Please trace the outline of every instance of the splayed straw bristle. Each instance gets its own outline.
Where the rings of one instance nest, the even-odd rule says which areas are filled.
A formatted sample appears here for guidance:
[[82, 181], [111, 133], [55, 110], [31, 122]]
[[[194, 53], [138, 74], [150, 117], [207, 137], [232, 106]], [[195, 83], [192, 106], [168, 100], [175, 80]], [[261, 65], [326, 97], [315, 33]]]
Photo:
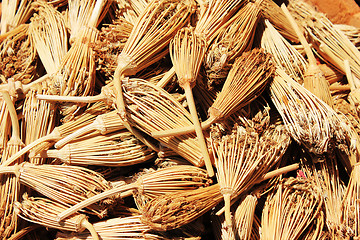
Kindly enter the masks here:
[[291, 78], [282, 70], [278, 68], [276, 71], [276, 75], [270, 86], [271, 99], [279, 112], [291, 136], [299, 143], [303, 144], [310, 152], [321, 155], [325, 152], [330, 151], [332, 148], [346, 145], [349, 138], [350, 128], [338, 115], [332, 108], [311, 93]]
[[74, 232], [81, 232], [86, 229], [90, 231], [93, 240], [99, 240], [98, 236], [94, 228], [88, 221], [88, 217], [83, 214], [75, 214], [60, 224], [56, 220], [57, 213], [58, 213], [66, 209], [66, 206], [60, 203], [44, 198], [39, 198], [27, 197], [27, 195], [24, 195], [24, 199], [21, 203], [19, 202], [16, 203], [15, 208], [17, 215], [27, 221], [34, 223], [39, 224], [48, 228], [54, 228], [56, 229]]
[[[15, 174], [21, 184], [28, 186], [47, 197], [55, 201], [61, 202], [68, 205], [74, 205], [92, 196], [111, 188], [109, 183], [98, 173], [83, 167], [56, 165], [36, 165], [29, 163], [25, 163], [18, 165], [5, 167], [1, 166], [0, 170], [0, 174]], [[111, 204], [112, 200], [102, 202], [104, 204], [89, 206], [86, 212], [97, 215], [102, 218], [106, 213], [107, 202]]]
[[209, 180], [205, 171], [202, 169], [192, 166], [176, 166], [172, 167], [166, 168], [144, 174], [137, 178], [135, 182], [118, 188], [114, 188], [101, 194], [99, 194], [70, 208], [58, 215], [58, 220], [60, 221], [81, 209], [89, 205], [116, 194], [120, 194], [121, 197], [126, 197], [130, 190], [135, 190], [135, 194], [144, 199], [150, 199], [166, 194], [171, 194], [180, 191], [190, 191], [197, 188], [206, 186]]
[[0, 23], [1, 29], [1, 34], [4, 34], [9, 31], [26, 22], [30, 17], [32, 13], [32, 9], [31, 4], [34, 0], [26, 0], [16, 1], [8, 0], [4, 0], [2, 1], [1, 10], [2, 14], [1, 15], [1, 25]]
[[177, 228], [189, 223], [202, 215], [221, 202], [222, 198], [219, 185], [216, 184], [211, 186], [197, 189], [180, 193], [169, 194], [162, 196], [156, 198], [146, 204], [143, 210], [143, 214], [141, 221], [152, 229], [159, 231], [165, 231]]
[[196, 83], [196, 79], [205, 54], [206, 46], [205, 40], [195, 35], [193, 28], [184, 28], [177, 33], [170, 43], [169, 50], [171, 59], [173, 63], [178, 79], [179, 86], [184, 89], [186, 97], [192, 120], [193, 121], [198, 142], [205, 164], [207, 170], [210, 177], [214, 176], [214, 172], [209, 154], [208, 149], [200, 123], [192, 91], [192, 89]]
[[[212, 123], [219, 121], [229, 116], [233, 113], [239, 110], [251, 102], [262, 93], [270, 81], [275, 69], [271, 61], [271, 55], [264, 53], [263, 49], [254, 49], [250, 52], [244, 53], [241, 57], [237, 58], [230, 71], [221, 91], [217, 96], [209, 111], [209, 118], [201, 124], [203, 129], [209, 128]], [[191, 126], [187, 126], [181, 129], [179, 125], [177, 128], [159, 132], [154, 132], [150, 135], [154, 137], [160, 137], [177, 136], [194, 132], [194, 128]]]
[[234, 215], [234, 230], [239, 238], [239, 239], [244, 240], [248, 240], [253, 239], [251, 234], [252, 232], [255, 215], [255, 208], [257, 204], [258, 200], [257, 196], [253, 195], [254, 194], [249, 194], [242, 200], [236, 209]]
[[314, 219], [320, 211], [322, 205], [322, 201], [319, 191], [309, 179], [290, 178], [288, 179], [284, 179], [268, 197], [265, 203], [262, 215], [261, 224], [262, 239], [298, 239], [310, 224], [311, 225]]
[[273, 26], [268, 20], [265, 20], [266, 27], [263, 33], [261, 41], [261, 47], [265, 49], [265, 51], [273, 55], [273, 60], [277, 66], [282, 68], [288, 75], [301, 84], [303, 82], [304, 72], [306, 68], [307, 63], [304, 57], [283, 37]]
[[145, 10], [150, 1], [148, 0], [127, 0], [125, 1], [118, 1], [117, 3], [119, 10], [121, 13], [123, 18], [127, 21], [133, 25], [135, 25], [141, 15]]
[[232, 228], [228, 226], [223, 215], [218, 216], [216, 215], [211, 215], [211, 219], [212, 227], [215, 239], [216, 240], [221, 240], [225, 239], [230, 240], [235, 240], [235, 234]]

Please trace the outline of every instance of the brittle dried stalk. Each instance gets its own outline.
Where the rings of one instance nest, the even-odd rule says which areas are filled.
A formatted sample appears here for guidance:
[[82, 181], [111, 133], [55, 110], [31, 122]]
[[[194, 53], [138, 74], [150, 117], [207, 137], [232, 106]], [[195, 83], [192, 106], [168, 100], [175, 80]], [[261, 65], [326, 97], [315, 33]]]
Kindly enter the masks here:
[[205, 54], [206, 46], [205, 40], [195, 35], [193, 28], [184, 28], [177, 33], [171, 41], [169, 46], [170, 56], [174, 66], [178, 79], [179, 86], [184, 89], [186, 97], [192, 120], [193, 121], [198, 142], [205, 164], [207, 170], [210, 177], [214, 177], [214, 172], [209, 154], [208, 149], [200, 123], [192, 91], [192, 89], [196, 83], [196, 79], [203, 59]]
[[261, 233], [262, 231], [261, 239], [298, 239], [301, 235], [312, 222], [320, 211], [322, 203], [319, 190], [310, 179], [296, 178], [289, 178], [283, 180], [268, 197], [263, 210], [261, 222], [262, 228]]
[[77, 140], [67, 144], [60, 149], [56, 150], [51, 149], [40, 153], [40, 157], [52, 158], [56, 158], [69, 165], [95, 165], [116, 167], [129, 166], [145, 162], [154, 158], [155, 153], [141, 142], [125, 129], [104, 135], [98, 133], [87, 135], [85, 138]]
[[281, 7], [291, 25], [294, 29], [306, 53], [309, 63], [306, 70], [304, 74], [304, 87], [314, 94], [314, 95], [318, 97], [330, 106], [333, 107], [333, 103], [329, 88], [329, 84], [326, 79], [320, 68], [318, 67], [316, 58], [315, 57], [310, 46], [300, 29], [295, 20], [290, 13], [283, 3]]
[[237, 236], [237, 239], [246, 240], [248, 240], [253, 239], [252, 232], [255, 215], [255, 208], [257, 204], [258, 200], [258, 197], [253, 194], [248, 194], [240, 203], [236, 209], [234, 215], [234, 230]]
[[235, 240], [235, 234], [232, 228], [228, 226], [223, 215], [218, 216], [214, 214], [215, 215], [211, 215], [211, 224], [215, 239], [218, 240], [225, 240], [223, 239], [231, 240]]
[[93, 240], [99, 240], [98, 235], [92, 224], [88, 222], [88, 218], [86, 215], [77, 213], [70, 217], [60, 224], [56, 220], [57, 213], [58, 213], [66, 209], [66, 206], [58, 202], [49, 199], [43, 198], [38, 198], [28, 197], [27, 194], [24, 194], [22, 203], [16, 202], [15, 206], [15, 210], [18, 216], [27, 221], [34, 223], [39, 224], [48, 228], [53, 228], [67, 231], [76, 232], [83, 232], [86, 228], [90, 233]]
[[214, 185], [180, 193], [168, 194], [156, 198], [146, 204], [143, 210], [141, 221], [152, 229], [159, 231], [166, 231], [177, 228], [189, 223], [202, 215], [221, 202], [222, 198], [219, 184]]
[[4, 34], [13, 29], [26, 22], [30, 17], [32, 13], [31, 2], [32, 4], [33, 0], [20, 0], [15, 1], [9, 0], [4, 0], [2, 1], [1, 10], [2, 14], [1, 15], [1, 25], [0, 23], [1, 29], [1, 34]]
[[[235, 61], [230, 71], [221, 91], [217, 96], [209, 111], [209, 117], [206, 121], [202, 123], [202, 128], [205, 129], [209, 127], [213, 123], [229, 116], [248, 104], [261, 94], [270, 81], [275, 69], [271, 61], [271, 55], [266, 53], [261, 49], [254, 49], [250, 52], [245, 53]], [[194, 132], [194, 128], [189, 125], [185, 127], [159, 132], [153, 132], [150, 134], [154, 137], [160, 137], [177, 136]]]
[[[17, 177], [7, 174], [0, 176], [0, 220], [0, 237], [5, 239], [10, 236], [13, 231], [16, 231], [18, 219], [15, 213], [13, 208], [15, 201], [17, 201], [20, 195], [20, 188]], [[19, 122], [15, 107], [13, 102], [8, 92], [6, 91], [2, 91], [1, 94], [4, 101], [8, 110], [11, 120], [12, 132], [10, 140], [7, 143], [7, 145], [1, 158], [2, 165], [8, 158], [21, 149], [24, 145], [20, 137], [20, 131]], [[19, 159], [16, 163], [21, 163], [24, 159]]]
[[288, 75], [301, 84], [302, 84], [307, 63], [304, 57], [283, 37], [273, 26], [268, 20], [265, 20], [265, 25], [266, 27], [263, 33], [261, 40], [261, 46], [268, 53], [272, 54], [273, 58], [272, 58], [276, 65], [284, 70]]
[[334, 27], [338, 30], [342, 31], [357, 48], [359, 51], [360, 49], [360, 40], [359, 36], [360, 32], [360, 28], [354, 26], [343, 24], [335, 24]]
[[250, 2], [240, 9], [237, 14], [230, 19], [223, 25], [219, 29], [216, 33], [216, 37], [209, 47], [206, 58], [206, 69], [209, 85], [213, 82], [217, 84], [221, 83], [225, 80], [233, 62], [238, 57], [244, 52], [248, 51], [251, 48], [257, 24], [260, 18], [260, 11], [259, 2], [263, 0], [258, 0], [254, 3]]
[[231, 199], [236, 197], [252, 187], [261, 178], [280, 160], [290, 143], [290, 138], [283, 125], [277, 125], [268, 129], [260, 136], [256, 131], [250, 127], [246, 129], [239, 126], [234, 129], [232, 135], [226, 135], [220, 139], [211, 138], [213, 151], [215, 155], [215, 163], [217, 170], [217, 177], [225, 202], [225, 218], [228, 225], [232, 225], [230, 209], [231, 203]]
[[[120, 194], [122, 198], [125, 197], [129, 194], [139, 194], [144, 199], [152, 199], [165, 194], [169, 194], [171, 195], [176, 192], [188, 191], [208, 185], [209, 180], [205, 170], [192, 166], [177, 166], [160, 169], [152, 172], [146, 173], [138, 177], [133, 183], [106, 191], [82, 202], [66, 210], [58, 215], [58, 220], [60, 221], [81, 209], [89, 205], [116, 194]], [[133, 193], [130, 191], [135, 191], [138, 193]]]
[[[68, 205], [74, 205], [98, 193], [111, 189], [110, 185], [101, 175], [94, 171], [81, 167], [57, 165], [36, 165], [25, 162], [20, 165], [0, 167], [0, 174], [15, 174], [19, 182], [31, 188], [53, 200]], [[87, 212], [99, 216], [100, 218], [106, 215], [107, 206], [114, 201], [109, 199], [100, 204], [89, 206]]]
[[350, 135], [350, 128], [329, 105], [326, 104], [288, 76], [283, 70], [278, 68], [276, 71], [276, 75], [270, 86], [270, 93], [272, 101], [279, 112], [284, 122], [287, 129], [294, 140], [303, 145], [311, 152], [320, 155], [331, 150], [333, 147], [346, 147], [351, 138]]

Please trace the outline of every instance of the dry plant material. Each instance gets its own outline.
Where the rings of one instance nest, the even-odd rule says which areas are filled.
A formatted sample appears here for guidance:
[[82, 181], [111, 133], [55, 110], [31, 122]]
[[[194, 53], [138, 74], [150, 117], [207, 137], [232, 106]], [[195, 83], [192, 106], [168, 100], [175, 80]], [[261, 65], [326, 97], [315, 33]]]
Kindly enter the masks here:
[[[270, 81], [275, 69], [273, 64], [271, 61], [271, 55], [266, 53], [261, 49], [253, 49], [252, 51], [242, 54], [242, 56], [236, 59], [230, 71], [221, 91], [217, 96], [213, 104], [209, 109], [209, 118], [201, 124], [203, 129], [209, 128], [211, 124], [226, 118], [228, 117], [250, 103], [260, 95], [266, 87]], [[159, 132], [154, 132], [150, 135], [154, 137], [160, 137], [177, 136], [189, 133], [194, 132], [194, 129], [191, 125], [180, 129], [178, 125], [177, 129]]]
[[171, 194], [178, 192], [186, 191], [191, 191], [200, 187], [208, 186], [209, 180], [205, 170], [192, 166], [175, 166], [154, 171], [150, 171], [137, 177], [133, 183], [115, 188], [97, 195], [70, 208], [58, 215], [58, 219], [60, 220], [64, 219], [79, 210], [89, 205], [119, 193], [122, 198], [133, 194], [138, 198], [145, 202], [165, 194]]
[[333, 103], [330, 92], [329, 88], [329, 84], [326, 79], [320, 68], [318, 67], [316, 58], [315, 57], [309, 44], [305, 38], [298, 25], [284, 4], [283, 3], [281, 7], [291, 25], [294, 29], [306, 53], [309, 63], [305, 71], [304, 76], [304, 87], [314, 94], [314, 95], [318, 97], [330, 106], [333, 107]]
[[214, 177], [214, 172], [209, 154], [207, 145], [200, 123], [197, 112], [192, 90], [196, 83], [196, 79], [200, 69], [201, 63], [205, 54], [206, 46], [205, 40], [195, 35], [193, 28], [184, 28], [177, 33], [171, 41], [169, 46], [170, 56], [174, 66], [178, 79], [178, 83], [181, 88], [184, 89], [192, 121], [194, 125], [199, 147], [203, 157], [206, 168], [210, 177]]
[[234, 230], [237, 236], [237, 239], [246, 240], [254, 239], [252, 235], [253, 224], [255, 220], [255, 208], [257, 204], [258, 200], [258, 197], [253, 194], [248, 194], [239, 204], [236, 209], [234, 213]]
[[[0, 237], [5, 239], [10, 236], [13, 231], [17, 232], [16, 231], [18, 220], [18, 218], [13, 209], [15, 201], [17, 201], [20, 195], [20, 188], [17, 177], [9, 174], [5, 174], [0, 176], [0, 220]], [[1, 164], [3, 164], [8, 158], [21, 149], [24, 145], [20, 137], [20, 131], [19, 122], [15, 107], [13, 102], [8, 92], [2, 90], [1, 94], [4, 101], [8, 110], [11, 120], [12, 132], [10, 140], [7, 143], [7, 145], [1, 158]], [[24, 159], [18, 159], [17, 163], [21, 163]]]
[[326, 152], [331, 152], [331, 149], [336, 148], [347, 147], [351, 138], [349, 125], [345, 123], [339, 115], [328, 105], [315, 96], [291, 78], [282, 70], [278, 68], [276, 71], [276, 75], [270, 86], [270, 93], [272, 101], [279, 112], [287, 129], [294, 140], [306, 147], [308, 151], [320, 155]]
[[13, 29], [26, 22], [30, 17], [32, 13], [32, 9], [31, 4], [34, 0], [19, 0], [15, 1], [11, 0], [3, 0], [1, 6], [1, 22], [0, 27], [1, 27], [0, 31], [2, 35], [3, 35]]
[[121, 16], [127, 21], [133, 25], [135, 25], [137, 21], [141, 15], [145, 10], [150, 1], [148, 0], [127, 0], [125, 1], [118, 1], [117, 4], [120, 17]]
[[222, 195], [220, 192], [220, 186], [216, 184], [211, 186], [201, 188], [194, 190], [164, 195], [156, 198], [146, 204], [143, 210], [141, 221], [152, 229], [159, 231], [168, 231], [182, 226], [191, 222], [202, 215], [222, 201]]
[[276, 65], [276, 66], [281, 68], [292, 78], [301, 84], [303, 83], [304, 72], [307, 66], [307, 63], [304, 57], [278, 32], [268, 20], [265, 20], [265, 25], [266, 27], [263, 33], [261, 40], [261, 46], [268, 53], [272, 54], [273, 58], [272, 58]]
[[85, 166], [90, 165], [95, 165], [117, 167], [130, 166], [148, 161], [154, 158], [155, 153], [141, 142], [125, 129], [104, 135], [98, 133], [87, 135], [85, 138], [74, 141], [57, 150], [51, 149], [40, 153], [40, 157], [55, 158], [69, 165], [81, 165]]
[[1, 157], [5, 148], [6, 148], [7, 142], [10, 137], [11, 126], [10, 121], [11, 121], [8, 112], [5, 101], [2, 98], [0, 101], [0, 144], [0, 155]]
[[298, 36], [294, 30], [286, 17], [279, 6], [272, 0], [264, 0], [260, 2], [263, 18], [268, 19], [271, 23], [281, 35], [292, 42], [297, 43], [299, 42]]
[[260, 9], [259, 4], [260, 0], [259, 0], [254, 3], [250, 2], [243, 7], [216, 32], [216, 37], [209, 47], [206, 58], [206, 70], [208, 85], [214, 83], [218, 85], [224, 82], [233, 62], [244, 52], [249, 51], [252, 45], [257, 24], [260, 18]]
[[317, 215], [320, 211], [322, 203], [319, 190], [310, 179], [296, 178], [288, 178], [279, 183], [274, 190], [267, 198], [264, 207], [261, 220], [261, 239], [298, 239], [308, 226], [312, 224]]
[[349, 25], [341, 24], [335, 24], [334, 27], [338, 30], [344, 33], [349, 39], [357, 48], [359, 51], [360, 49], [360, 40], [359, 36], [360, 32], [360, 28]]
[[[101, 175], [94, 171], [81, 167], [57, 165], [36, 165], [26, 162], [19, 165], [5, 167], [1, 166], [0, 170], [0, 174], [14, 174], [20, 183], [29, 187], [55, 201], [60, 202], [69, 206], [74, 205], [84, 200], [107, 190], [112, 189], [110, 185]], [[114, 200], [108, 199], [99, 204], [93, 205], [88, 207], [87, 213], [94, 214], [101, 218], [107, 214], [107, 208]]]
[[[169, 239], [155, 233], [150, 232], [150, 227], [145, 224], [141, 223], [141, 214], [136, 216], [132, 216], [119, 218], [112, 218], [104, 221], [98, 222], [93, 224], [94, 229], [102, 240], [114, 240], [118, 239], [125, 240], [129, 239], [148, 240], [165, 240]], [[87, 232], [83, 232], [74, 234], [70, 234], [61, 232], [58, 232], [57, 235], [56, 240], [88, 240], [90, 236]]]
[[88, 221], [88, 217], [84, 214], [75, 214], [60, 224], [56, 220], [57, 213], [61, 212], [67, 207], [62, 204], [45, 198], [37, 198], [29, 197], [24, 193], [24, 198], [22, 202], [16, 202], [15, 206], [15, 210], [18, 216], [27, 221], [34, 223], [39, 224], [48, 228], [54, 228], [56, 229], [74, 232], [82, 232], [86, 229], [91, 233], [91, 237], [95, 240], [100, 240], [94, 228]]
[[235, 234], [232, 228], [228, 226], [223, 215], [218, 216], [214, 214], [215, 215], [211, 215], [211, 225], [213, 230], [214, 236], [216, 240], [221, 240], [225, 239], [230, 240], [235, 240]]
[[230, 209], [231, 203], [231, 199], [235, 198], [256, 184], [258, 180], [264, 176], [273, 166], [277, 164], [285, 152], [290, 143], [290, 137], [283, 125], [275, 125], [264, 131], [262, 135], [258, 134], [254, 128], [246, 128], [239, 126], [235, 127], [231, 135], [226, 135], [219, 139], [212, 137], [212, 146], [215, 157], [215, 163], [217, 170], [217, 177], [225, 202], [225, 220], [230, 227], [232, 224]]

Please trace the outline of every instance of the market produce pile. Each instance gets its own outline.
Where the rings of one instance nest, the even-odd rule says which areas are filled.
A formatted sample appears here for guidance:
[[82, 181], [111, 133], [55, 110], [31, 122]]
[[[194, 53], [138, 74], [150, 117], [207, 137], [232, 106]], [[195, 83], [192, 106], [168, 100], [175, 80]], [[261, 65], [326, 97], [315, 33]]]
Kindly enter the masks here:
[[346, 25], [337, 25], [302, 0], [290, 0], [286, 5], [267, 0], [52, 0], [7, 0], [1, 2], [0, 48], [0, 239], [103, 239], [190, 239], [283, 239], [360, 239], [360, 72], [359, 29]]

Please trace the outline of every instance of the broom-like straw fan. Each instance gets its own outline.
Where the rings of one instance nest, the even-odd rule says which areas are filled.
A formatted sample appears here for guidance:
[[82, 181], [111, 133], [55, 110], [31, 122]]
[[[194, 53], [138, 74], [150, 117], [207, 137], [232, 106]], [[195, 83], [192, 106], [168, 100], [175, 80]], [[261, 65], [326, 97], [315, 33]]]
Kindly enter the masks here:
[[318, 67], [316, 59], [309, 44], [305, 38], [298, 25], [284, 4], [282, 4], [281, 8], [291, 25], [294, 29], [306, 53], [309, 63], [306, 70], [304, 74], [304, 87], [314, 94], [314, 95], [318, 97], [330, 106], [333, 107], [333, 103], [329, 88], [329, 84], [326, 79], [320, 68]]
[[290, 137], [287, 133], [283, 125], [270, 128], [264, 132], [262, 136], [258, 135], [255, 129], [250, 128], [246, 129], [239, 126], [234, 129], [232, 135], [226, 135], [218, 140], [212, 138], [212, 145], [215, 156], [215, 163], [217, 170], [217, 177], [225, 202], [225, 218], [228, 225], [232, 226], [231, 214], [230, 209], [231, 203], [231, 199], [236, 197], [252, 187], [256, 183], [258, 179], [263, 177], [282, 157], [290, 143]]
[[253, 194], [248, 194], [240, 203], [236, 209], [234, 215], [234, 230], [239, 239], [244, 240], [248, 240], [252, 239], [252, 232], [253, 224], [255, 216], [255, 209], [258, 201], [258, 197]]
[[64, 123], [62, 125], [55, 127], [53, 131], [45, 136], [35, 140], [17, 152], [4, 162], [3, 162], [2, 166], [7, 166], [11, 164], [16, 160], [31, 150], [39, 146], [42, 150], [50, 148], [56, 141], [63, 138], [81, 128], [89, 124], [99, 115], [110, 110], [108, 108], [103, 102], [99, 102], [94, 104], [90, 107], [81, 115], [77, 117], [71, 121]]
[[289, 178], [283, 180], [271, 194], [267, 197], [263, 211], [261, 221], [262, 232], [261, 239], [267, 240], [268, 239], [299, 239], [300, 236], [313, 221], [321, 209], [322, 203], [319, 190], [314, 185], [310, 179], [296, 178]]
[[[5, 238], [9, 236], [14, 229], [16, 229], [18, 219], [15, 213], [13, 208], [14, 204], [18, 199], [20, 194], [20, 190], [16, 176], [7, 174], [0, 176], [0, 206], [2, 210], [0, 213], [0, 236]], [[15, 107], [13, 102], [8, 92], [2, 91], [1, 93], [2, 97], [6, 104], [11, 120], [12, 132], [10, 140], [7, 143], [7, 145], [1, 158], [1, 164], [5, 161], [12, 155], [21, 149], [24, 145], [20, 137], [20, 131], [19, 122]], [[20, 163], [24, 160], [20, 159], [16, 163]]]
[[194, 124], [199, 146], [205, 163], [206, 168], [210, 177], [214, 177], [214, 172], [210, 158], [207, 145], [204, 136], [200, 123], [192, 91], [192, 89], [196, 83], [196, 79], [206, 50], [205, 46], [206, 46], [205, 40], [195, 35], [193, 28], [184, 28], [177, 33], [171, 41], [169, 46], [170, 56], [174, 66], [178, 79], [179, 86], [184, 89], [186, 97], [192, 120]]
[[349, 135], [350, 131], [349, 127], [328, 104], [326, 104], [288, 76], [282, 69], [278, 68], [276, 71], [276, 75], [270, 86], [271, 99], [279, 112], [285, 124], [285, 125], [293, 139], [299, 143], [304, 145], [310, 152], [320, 155], [328, 151], [334, 146], [339, 147], [344, 145], [350, 139]]
[[192, 166], [176, 166], [157, 170], [153, 172], [146, 173], [137, 178], [133, 183], [118, 187], [97, 195], [71, 207], [58, 215], [58, 220], [60, 221], [81, 209], [94, 203], [119, 193], [123, 197], [125, 197], [132, 193], [128, 190], [134, 190], [145, 197], [151, 199], [166, 194], [171, 194], [180, 191], [189, 191], [197, 188], [206, 186], [209, 180], [205, 170]]
[[[53, 200], [68, 205], [73, 205], [99, 193], [111, 189], [110, 185], [101, 175], [94, 171], [81, 167], [57, 165], [36, 165], [25, 162], [20, 165], [8, 166], [6, 167], [0, 166], [0, 174], [15, 174], [19, 182], [31, 188]], [[111, 203], [112, 201], [107, 200], [101, 204], [88, 207], [88, 213], [95, 214], [101, 217], [106, 214], [106, 203]]]
[[124, 19], [133, 25], [135, 25], [141, 15], [145, 10], [150, 1], [148, 0], [129, 0], [125, 1], [117, 2], [118, 7]]
[[[209, 110], [209, 118], [201, 124], [203, 129], [209, 128], [211, 124], [229, 116], [248, 104], [260, 95], [270, 81], [275, 69], [271, 61], [271, 55], [266, 53], [261, 49], [254, 49], [250, 52], [245, 53], [235, 61], [230, 71], [221, 91], [212, 105]], [[189, 133], [194, 132], [194, 128], [191, 126], [187, 126], [187, 127], [168, 130], [160, 132], [152, 132], [151, 135], [157, 138], [162, 137], [177, 136]]]
[[56, 220], [57, 213], [61, 212], [67, 207], [59, 202], [44, 198], [27, 197], [27, 194], [24, 194], [22, 203], [16, 202], [15, 206], [15, 210], [18, 216], [27, 221], [32, 223], [39, 224], [48, 228], [53, 228], [66, 231], [77, 232], [83, 232], [86, 228], [90, 233], [93, 240], [99, 240], [98, 234], [91, 223], [90, 224], [86, 215], [77, 213], [70, 217], [60, 224]]
[[261, 46], [265, 51], [273, 55], [273, 60], [277, 66], [282, 68], [288, 75], [301, 84], [303, 82], [304, 74], [307, 64], [306, 60], [282, 35], [278, 32], [268, 20], [265, 20], [265, 25], [266, 27], [263, 33], [261, 40]]
[[51, 149], [40, 153], [40, 157], [55, 158], [69, 165], [95, 165], [115, 167], [129, 166], [145, 162], [154, 158], [155, 153], [136, 138], [126, 129], [125, 129], [104, 135], [97, 133], [88, 135], [84, 138], [69, 143], [60, 149]]
[[1, 10], [2, 14], [1, 15], [1, 31], [0, 31], [2, 35], [22, 24], [26, 22], [30, 17], [32, 13], [32, 9], [31, 4], [34, 0], [24, 0], [16, 1], [8, 0], [4, 0], [2, 1]]

